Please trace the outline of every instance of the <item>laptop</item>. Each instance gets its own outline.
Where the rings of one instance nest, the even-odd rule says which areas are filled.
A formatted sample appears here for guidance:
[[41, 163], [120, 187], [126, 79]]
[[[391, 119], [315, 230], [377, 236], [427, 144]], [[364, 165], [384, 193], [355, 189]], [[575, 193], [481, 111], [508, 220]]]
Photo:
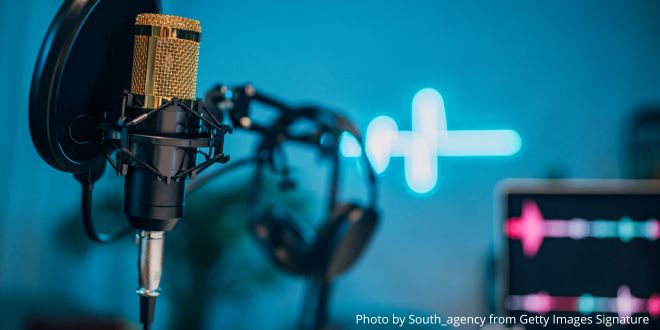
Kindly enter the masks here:
[[660, 329], [660, 221], [660, 181], [626, 180], [507, 180], [497, 189], [498, 223], [496, 232], [501, 262], [501, 284], [498, 304], [502, 316], [514, 319], [528, 329], [566, 329], [570, 328], [589, 329]]

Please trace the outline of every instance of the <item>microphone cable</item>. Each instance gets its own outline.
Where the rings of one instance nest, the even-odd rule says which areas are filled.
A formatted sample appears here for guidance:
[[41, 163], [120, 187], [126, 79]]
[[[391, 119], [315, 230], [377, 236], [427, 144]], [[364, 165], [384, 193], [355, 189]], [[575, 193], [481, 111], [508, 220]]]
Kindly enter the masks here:
[[143, 330], [150, 330], [152, 326], [154, 320], [155, 308], [156, 297], [152, 297], [140, 296], [140, 321], [143, 326]]
[[74, 176], [81, 184], [82, 190], [81, 207], [83, 227], [87, 236], [93, 241], [101, 243], [111, 243], [116, 241], [122, 237], [133, 232], [133, 228], [129, 226], [113, 234], [102, 233], [97, 230], [94, 224], [92, 213], [93, 194], [94, 184], [101, 176], [105, 167], [105, 162], [102, 166], [94, 168], [89, 171], [80, 173], [75, 173]]

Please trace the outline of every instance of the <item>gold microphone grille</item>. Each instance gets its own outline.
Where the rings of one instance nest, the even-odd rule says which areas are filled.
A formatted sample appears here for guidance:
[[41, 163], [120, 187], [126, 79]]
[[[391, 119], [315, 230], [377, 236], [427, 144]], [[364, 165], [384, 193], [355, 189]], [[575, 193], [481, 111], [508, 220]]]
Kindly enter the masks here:
[[201, 28], [199, 22], [191, 19], [167, 15], [155, 14], [139, 14], [136, 19], [136, 31], [134, 47], [131, 87], [131, 93], [144, 96], [143, 108], [156, 108], [168, 100], [174, 97], [185, 100], [195, 100], [199, 50], [199, 44]]
[[201, 26], [199, 21], [182, 17], [174, 16], [170, 15], [147, 13], [137, 15], [135, 24], [137, 25], [158, 26], [191, 31], [197, 32], [201, 33]]

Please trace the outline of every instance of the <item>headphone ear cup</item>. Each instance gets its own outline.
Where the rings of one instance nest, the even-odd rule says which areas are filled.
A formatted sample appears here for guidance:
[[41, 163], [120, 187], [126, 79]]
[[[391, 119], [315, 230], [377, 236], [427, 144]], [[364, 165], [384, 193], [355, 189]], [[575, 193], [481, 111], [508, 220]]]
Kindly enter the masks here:
[[251, 221], [249, 225], [250, 232], [275, 265], [287, 271], [300, 275], [307, 274], [311, 268], [312, 260], [311, 245], [308, 243], [302, 230], [285, 207], [279, 206], [265, 211]]
[[315, 250], [319, 255], [323, 257], [326, 264], [326, 273], [329, 279], [335, 277], [343, 272], [357, 260], [364, 250], [369, 242], [378, 222], [378, 214], [373, 208], [362, 208], [355, 203], [339, 204], [332, 212], [330, 218], [320, 229], [315, 244]]

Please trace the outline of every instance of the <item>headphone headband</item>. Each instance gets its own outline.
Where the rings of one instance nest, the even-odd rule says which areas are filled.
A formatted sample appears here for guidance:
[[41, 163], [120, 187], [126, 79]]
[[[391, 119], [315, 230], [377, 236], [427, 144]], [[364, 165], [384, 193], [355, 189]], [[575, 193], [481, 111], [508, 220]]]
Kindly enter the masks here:
[[[371, 208], [375, 207], [378, 197], [378, 193], [376, 175], [368, 159], [360, 131], [346, 117], [330, 110], [313, 107], [304, 107], [299, 109], [288, 111], [277, 119], [273, 124], [263, 131], [261, 141], [257, 147], [257, 157], [255, 175], [250, 196], [250, 205], [256, 205], [260, 199], [260, 192], [263, 181], [263, 167], [267, 161], [271, 160], [275, 152], [283, 142], [292, 142], [304, 140], [309, 143], [313, 139], [302, 139], [298, 137], [292, 137], [287, 130], [300, 119], [310, 119], [322, 128], [320, 132], [333, 134], [336, 145], [333, 147], [338, 149], [342, 132], [347, 132], [355, 137], [361, 149], [363, 166], [367, 172], [366, 181], [368, 192], [368, 204]], [[337, 188], [340, 174], [339, 151], [335, 150], [333, 154], [333, 174], [329, 204], [331, 209], [336, 203]], [[319, 134], [313, 143], [318, 147], [322, 148]]]

